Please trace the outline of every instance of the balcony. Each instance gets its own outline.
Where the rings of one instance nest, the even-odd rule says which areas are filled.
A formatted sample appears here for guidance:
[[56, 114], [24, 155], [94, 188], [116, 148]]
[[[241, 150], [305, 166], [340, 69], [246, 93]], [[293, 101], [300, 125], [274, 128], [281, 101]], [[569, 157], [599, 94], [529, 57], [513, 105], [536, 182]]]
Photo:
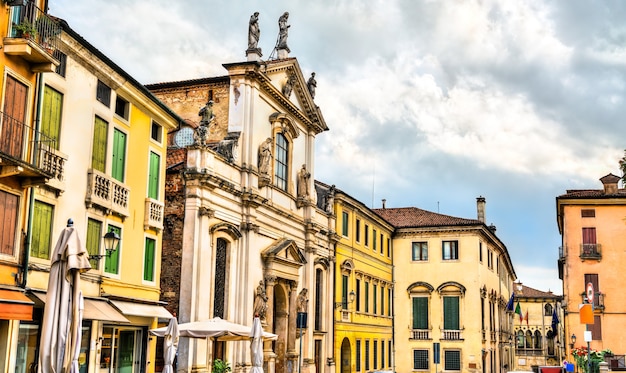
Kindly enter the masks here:
[[432, 340], [430, 330], [426, 329], [413, 329], [411, 332], [411, 339], [414, 340]]
[[516, 347], [515, 351], [517, 356], [543, 356], [544, 354], [544, 350], [540, 348], [524, 348]]
[[445, 330], [445, 329], [441, 331], [441, 339], [451, 341], [456, 340], [460, 341], [463, 340], [462, 334], [462, 330]]
[[130, 189], [122, 183], [103, 173], [94, 169], [88, 169], [88, 185], [85, 203], [88, 208], [94, 207], [102, 209], [105, 213], [109, 214], [113, 213], [124, 218], [129, 216], [129, 203]]
[[158, 230], [163, 230], [163, 217], [164, 203], [150, 198], [146, 198], [145, 202], [144, 223], [144, 229], [152, 228]]
[[54, 141], [40, 132], [20, 121], [0, 111], [0, 178], [14, 176], [20, 178], [23, 186], [27, 187], [46, 183], [49, 179], [54, 177], [54, 173], [50, 168], [49, 162], [55, 163], [62, 168], [62, 162], [55, 158], [54, 153], [50, 149], [54, 146]]
[[6, 38], [4, 38], [4, 53], [8, 55], [19, 56], [31, 63], [31, 70], [34, 72], [53, 72], [59, 63], [53, 56], [54, 51], [56, 50], [58, 37], [61, 32], [61, 26], [54, 20], [37, 7], [34, 1], [24, 1], [21, 5], [13, 6], [13, 17], [9, 31]]
[[601, 252], [601, 245], [596, 243], [597, 244], [581, 244], [580, 247], [580, 258], [584, 260], [588, 259], [595, 260], [601, 260], [602, 257]]

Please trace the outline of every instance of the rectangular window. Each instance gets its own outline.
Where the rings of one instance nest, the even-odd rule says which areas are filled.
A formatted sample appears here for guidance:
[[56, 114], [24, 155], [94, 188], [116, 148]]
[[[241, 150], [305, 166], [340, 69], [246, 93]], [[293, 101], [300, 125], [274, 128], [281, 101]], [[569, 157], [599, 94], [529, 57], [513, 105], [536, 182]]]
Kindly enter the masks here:
[[346, 275], [342, 275], [342, 297], [341, 301], [342, 307], [344, 310], [348, 308], [348, 276]]
[[461, 355], [459, 350], [444, 350], [444, 370], [449, 371], [461, 371]]
[[97, 101], [103, 103], [106, 107], [110, 107], [111, 97], [111, 88], [106, 85], [106, 84], [99, 80], [98, 79], [97, 86], [96, 97]]
[[384, 237], [382, 233], [380, 235], [380, 254], [382, 255], [384, 252]]
[[492, 254], [491, 250], [488, 249], [487, 252], [487, 262], [488, 268], [492, 269]]
[[151, 139], [159, 143], [161, 143], [162, 139], [162, 126], [156, 122], [152, 120], [151, 129]]
[[479, 245], [479, 260], [482, 264], [483, 260], [483, 251], [482, 242], [480, 242]]
[[387, 292], [388, 292], [387, 301], [387, 316], [391, 316], [392, 310], [392, 290], [390, 287]]
[[380, 353], [381, 359], [381, 369], [384, 369], [385, 367], [385, 346], [384, 341], [381, 341], [381, 355]]
[[59, 149], [59, 141], [61, 122], [61, 115], [63, 99], [63, 95], [61, 93], [46, 85], [44, 89], [41, 117], [41, 131], [44, 136], [42, 140], [44, 146], [54, 149]]
[[380, 292], [380, 315], [384, 315], [385, 299], [385, 290], [381, 285]]
[[388, 348], [387, 350], [388, 358], [387, 362], [388, 361], [389, 366], [391, 366], [393, 365], [392, 360], [392, 343], [390, 339], [388, 342]]
[[442, 244], [442, 259], [445, 260], [458, 260], [458, 241], [443, 241]]
[[[87, 227], [86, 248], [90, 256], [95, 255], [100, 255], [100, 250], [101, 240], [103, 235], [102, 230], [102, 222], [89, 218], [87, 223]], [[99, 261], [91, 258], [90, 263], [93, 268], [98, 268]]]
[[589, 329], [592, 333], [592, 340], [602, 340], [602, 336], [601, 317], [598, 315], [594, 315], [594, 324], [588, 325]]
[[356, 346], [355, 344], [356, 352], [355, 356], [356, 364], [356, 371], [359, 372], [361, 371], [361, 340], [356, 340]]
[[59, 75], [63, 77], [65, 77], [66, 69], [66, 64], [67, 56], [62, 52], [58, 49], [56, 49], [53, 54], [53, 56], [58, 62], [59, 60], [59, 65], [56, 67], [55, 72]]
[[581, 212], [581, 217], [586, 218], [591, 218], [595, 217], [595, 209], [582, 209]]
[[429, 320], [428, 317], [428, 313], [429, 309], [428, 304], [428, 297], [413, 297], [412, 312], [413, 310], [413, 323], [412, 328], [417, 329], [424, 330], [429, 328], [428, 325]]
[[19, 197], [15, 195], [0, 190], [0, 220], [3, 224], [0, 224], [0, 254], [9, 255], [14, 255], [15, 241], [17, 225], [18, 213]]
[[366, 223], [364, 226], [364, 244], [365, 246], [369, 246], [369, 227]]
[[345, 237], [347, 237], [349, 232], [349, 216], [348, 212], [344, 211], [342, 213], [342, 235]]
[[429, 370], [429, 363], [428, 359], [429, 355], [429, 350], [423, 350], [419, 349], [421, 350], [413, 350], [413, 369], [416, 370]]
[[377, 230], [375, 229], [373, 229], [372, 237], [373, 245], [373, 250], [376, 251], [377, 249], [377, 240], [376, 242], [377, 236]]
[[369, 360], [370, 354], [370, 345], [369, 340], [366, 340], [365, 343], [365, 369], [366, 371], [370, 370], [370, 358]]
[[355, 238], [356, 242], [360, 242], [360, 233], [361, 223], [360, 219], [356, 219], [355, 234]]
[[364, 306], [364, 310], [366, 313], [369, 312], [369, 282], [365, 282], [364, 285], [364, 301], [365, 305]]
[[96, 115], [94, 123], [94, 131], [92, 149], [92, 168], [98, 171], [105, 173], [106, 171], [106, 155], [107, 145], [108, 123]]
[[157, 200], [159, 197], [159, 187], [160, 165], [160, 156], [154, 152], [150, 152], [149, 168], [148, 181], [148, 197]]
[[373, 349], [372, 353], [373, 357], [373, 369], [377, 369], [378, 367], [378, 342], [379, 341], [375, 340], [373, 342]]
[[391, 255], [391, 242], [390, 238], [387, 238], [387, 257], [389, 258], [391, 257], [390, 253]]
[[49, 204], [39, 201], [35, 201], [34, 205], [33, 224], [31, 245], [30, 256], [43, 259], [49, 259], [50, 255], [51, 238], [53, 213], [53, 206]]
[[412, 260], [415, 261], [427, 261], [428, 259], [428, 246], [427, 242], [413, 242], [412, 247]]
[[126, 141], [126, 134], [116, 128], [114, 131], [113, 145], [112, 156], [112, 171], [111, 176], [115, 179], [121, 182], [124, 182], [125, 166]]
[[284, 135], [279, 132], [276, 136], [275, 166], [275, 175], [276, 179], [275, 182], [277, 187], [283, 191], [287, 191], [288, 166], [288, 143]]
[[459, 330], [459, 324], [460, 326], [459, 317], [459, 297], [455, 296], [443, 296], [444, 318], [444, 330]]
[[376, 284], [373, 284], [373, 297], [372, 295], [373, 303], [373, 314], [376, 314], [377, 312], [377, 290], [378, 288]]
[[356, 311], [360, 311], [361, 309], [360, 305], [361, 303], [361, 298], [360, 287], [361, 281], [360, 279], [356, 279], [356, 285], [355, 283], [356, 289], [356, 297], [355, 301], [356, 305], [355, 304]]
[[143, 279], [150, 282], [154, 281], [155, 261], [156, 240], [149, 238], [145, 238], [144, 262], [144, 274]]
[[116, 95], [115, 106], [115, 114], [124, 119], [127, 120], [129, 119], [129, 102], [124, 99], [118, 95], [117, 97]]
[[[121, 248], [119, 242], [116, 249], [111, 252], [110, 256], [105, 257], [105, 265], [104, 272], [112, 274], [119, 274], [119, 261]], [[122, 238], [121, 228], [116, 227], [111, 225], [108, 226], [108, 232], [112, 231]]]

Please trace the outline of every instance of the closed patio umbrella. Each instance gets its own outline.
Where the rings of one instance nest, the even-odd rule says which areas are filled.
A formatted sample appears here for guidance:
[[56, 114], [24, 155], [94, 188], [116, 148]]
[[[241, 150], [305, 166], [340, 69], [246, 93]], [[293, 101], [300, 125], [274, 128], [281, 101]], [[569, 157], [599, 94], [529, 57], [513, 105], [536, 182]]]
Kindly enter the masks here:
[[[212, 338], [219, 341], [245, 341], [250, 339], [251, 326], [234, 323], [217, 317], [212, 319], [178, 324], [180, 337], [205, 338]], [[154, 335], [162, 337], [166, 334], [167, 327], [155, 329], [149, 331]], [[261, 337], [265, 340], [276, 340], [278, 335], [267, 332], [263, 332]]]
[[253, 323], [250, 337], [252, 338], [250, 348], [251, 352], [252, 366], [251, 373], [263, 373], [263, 346], [262, 337], [263, 331], [261, 325], [260, 319], [257, 317], [255, 317]]
[[164, 335], [164, 364], [163, 373], [174, 373], [173, 364], [175, 358], [179, 340], [179, 336], [178, 325], [176, 318], [171, 318]]
[[79, 350], [81, 325], [80, 302], [82, 295], [79, 290], [80, 284], [80, 274], [90, 269], [87, 250], [82, 244], [70, 218], [67, 226], [60, 235], [51, 257], [51, 266], [42, 326], [40, 347], [39, 368], [42, 373], [61, 373], [70, 372], [72, 363], [78, 357], [72, 356]]

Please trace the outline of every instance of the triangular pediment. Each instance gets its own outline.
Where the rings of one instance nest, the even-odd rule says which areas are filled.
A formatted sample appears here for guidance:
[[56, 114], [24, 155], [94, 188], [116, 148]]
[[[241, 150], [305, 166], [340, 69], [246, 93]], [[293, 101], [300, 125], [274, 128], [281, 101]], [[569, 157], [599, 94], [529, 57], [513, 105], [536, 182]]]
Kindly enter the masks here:
[[271, 260], [283, 262], [289, 262], [300, 266], [306, 263], [306, 259], [297, 246], [294, 240], [283, 238], [276, 241], [262, 252], [262, 257], [267, 260]]

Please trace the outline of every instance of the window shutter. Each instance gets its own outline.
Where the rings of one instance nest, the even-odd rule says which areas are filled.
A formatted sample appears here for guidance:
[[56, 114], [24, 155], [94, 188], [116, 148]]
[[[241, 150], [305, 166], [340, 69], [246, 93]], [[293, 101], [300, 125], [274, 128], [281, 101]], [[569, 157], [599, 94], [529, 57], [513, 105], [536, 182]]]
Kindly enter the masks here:
[[124, 180], [125, 158], [126, 142], [126, 134], [119, 130], [115, 129], [114, 134], [113, 153], [112, 172], [111, 176], [118, 181], [123, 182]]
[[428, 329], [428, 298], [424, 297], [413, 297], [413, 329]]
[[[119, 258], [121, 249], [118, 242], [118, 246], [116, 250], [112, 252], [110, 256], [106, 257], [105, 264], [105, 272], [113, 274], [119, 274]], [[119, 228], [114, 226], [110, 226], [108, 231], [112, 231], [116, 233], [121, 237], [121, 228]]]
[[155, 240], [146, 237], [145, 246], [144, 271], [144, 281], [154, 281], [154, 272]]
[[49, 139], [43, 139], [44, 141], [53, 140], [49, 142], [44, 143], [50, 147], [59, 150], [59, 138], [61, 122], [62, 99], [63, 97], [61, 93], [45, 85], [44, 92], [42, 114], [41, 132]]
[[459, 330], [459, 297], [443, 297], [444, 305], [444, 330]]
[[52, 206], [39, 201], [35, 201], [34, 205], [33, 224], [31, 250], [31, 256], [39, 258], [48, 259], [50, 255], [51, 234], [52, 218]]
[[3, 221], [0, 225], [0, 254], [13, 255], [14, 253], [15, 240], [17, 220], [17, 216], [18, 212], [17, 209], [19, 197], [15, 195], [1, 191], [0, 192], [0, 221]]
[[[92, 219], [88, 219], [87, 230], [86, 244], [86, 248], [90, 256], [93, 255], [100, 255], [100, 245], [102, 234], [102, 222]], [[92, 267], [93, 268], [97, 268], [99, 264], [97, 260], [93, 259], [89, 261]]]
[[150, 152], [149, 178], [148, 197], [154, 199], [158, 199], [159, 195], [159, 179], [160, 163], [160, 159], [159, 155], [153, 152]]
[[102, 119], [96, 116], [94, 123], [94, 133], [92, 153], [92, 168], [101, 172], [106, 172], [106, 155], [107, 141], [108, 123]]

